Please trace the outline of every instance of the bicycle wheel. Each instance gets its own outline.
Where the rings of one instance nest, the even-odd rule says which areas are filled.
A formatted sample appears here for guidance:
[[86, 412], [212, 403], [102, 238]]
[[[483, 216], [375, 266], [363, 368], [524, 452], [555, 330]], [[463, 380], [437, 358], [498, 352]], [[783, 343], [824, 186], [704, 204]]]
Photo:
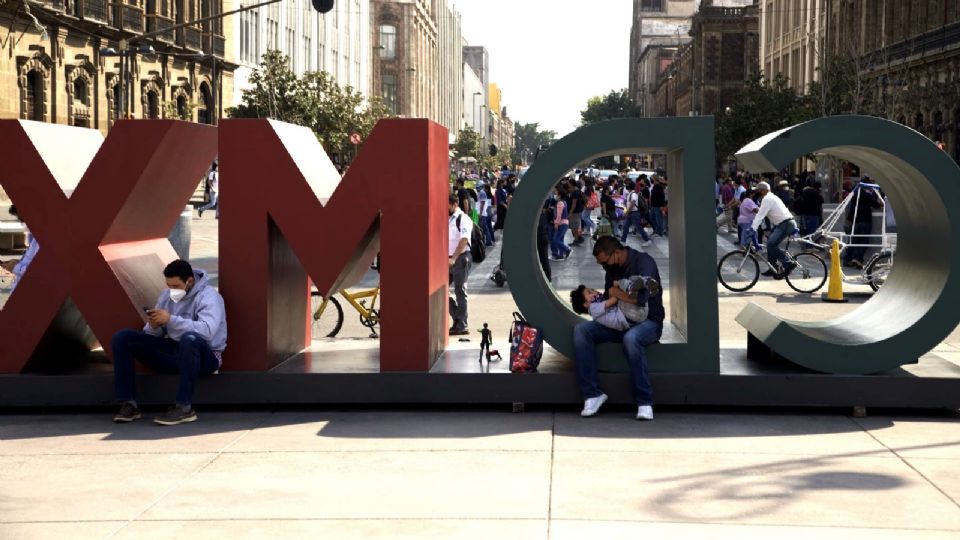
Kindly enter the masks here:
[[891, 253], [880, 253], [871, 260], [863, 271], [863, 275], [874, 292], [878, 291], [885, 281], [893, 263]]
[[339, 302], [333, 297], [329, 297], [327, 304], [321, 314], [319, 311], [324, 299], [318, 291], [313, 291], [311, 295], [311, 329], [312, 339], [318, 339], [326, 337], [335, 337], [341, 329], [344, 321], [344, 317], [342, 308]]
[[828, 276], [826, 263], [818, 255], [811, 253], [800, 253], [793, 257], [794, 261], [797, 265], [785, 278], [789, 286], [796, 291], [802, 293], [812, 293], [820, 289], [826, 282]]
[[729, 253], [723, 256], [718, 264], [717, 274], [720, 282], [727, 289], [734, 292], [743, 292], [754, 286], [758, 280], [760, 275], [759, 264], [754, 256], [738, 250]]

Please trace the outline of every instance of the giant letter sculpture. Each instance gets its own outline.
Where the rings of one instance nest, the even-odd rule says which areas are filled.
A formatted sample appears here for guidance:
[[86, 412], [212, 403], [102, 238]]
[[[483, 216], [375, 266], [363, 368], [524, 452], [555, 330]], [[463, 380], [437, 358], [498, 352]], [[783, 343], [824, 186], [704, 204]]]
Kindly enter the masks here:
[[[57, 362], [92, 345], [89, 330], [108, 349], [111, 335], [121, 328], [142, 325], [139, 306], [153, 303], [163, 286], [162, 267], [177, 256], [166, 238], [216, 152], [216, 129], [185, 122], [163, 121], [117, 121], [104, 143], [97, 131], [22, 121], [0, 120], [0, 141], [5, 151], [0, 180], [41, 246], [39, 252], [0, 315], [0, 373], [19, 373], [33, 356], [38, 362]], [[77, 186], [69, 198], [60, 186]]]
[[[504, 239], [504, 262], [517, 306], [532, 324], [544, 330], [545, 341], [569, 358], [573, 358], [572, 334], [574, 325], [582, 321], [553, 291], [540, 268], [536, 247], [535, 228], [543, 201], [558, 180], [579, 163], [610, 154], [661, 153], [668, 154], [670, 258], [668, 319], [664, 326], [674, 325], [674, 332], [665, 328], [664, 339], [672, 334], [670, 342], [649, 349], [651, 372], [719, 372], [716, 282], [712, 272], [704, 271], [716, 265], [715, 230], [712, 218], [713, 184], [713, 118], [701, 118], [626, 119], [604, 122], [580, 129], [557, 142], [531, 166], [512, 198]], [[605, 345], [598, 350], [601, 369], [624, 370], [626, 365], [621, 346]]]
[[841, 157], [869, 170], [886, 192], [896, 214], [898, 239], [895, 263], [882, 288], [866, 304], [838, 319], [813, 323], [782, 320], [754, 304], [748, 305], [736, 318], [753, 336], [780, 355], [802, 366], [822, 372], [863, 374], [876, 373], [916, 361], [952, 332], [960, 319], [960, 200], [960, 168], [925, 136], [894, 122], [870, 117], [839, 116], [815, 120], [770, 134], [747, 145], [737, 155], [747, 169], [755, 172], [776, 171], [797, 157], [819, 151]]
[[446, 345], [447, 283], [447, 213], [448, 171], [447, 130], [427, 120], [381, 120], [338, 187], [322, 175], [333, 168], [311, 130], [268, 120], [224, 120], [220, 127], [220, 168], [223, 184], [220, 237], [221, 289], [227, 305], [227, 318], [232, 330], [224, 367], [233, 370], [267, 370], [308, 346], [308, 275], [324, 295], [350, 285], [366, 269], [379, 248], [381, 256], [383, 299], [381, 310], [380, 371], [427, 371]]

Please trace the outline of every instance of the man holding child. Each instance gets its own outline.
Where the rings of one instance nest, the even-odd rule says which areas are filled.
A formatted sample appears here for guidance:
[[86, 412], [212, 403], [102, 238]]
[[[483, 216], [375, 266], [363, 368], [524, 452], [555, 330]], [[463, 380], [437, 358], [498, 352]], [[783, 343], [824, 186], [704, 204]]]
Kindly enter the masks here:
[[[591, 313], [595, 320], [579, 323], [574, 330], [574, 341], [576, 372], [582, 398], [585, 402], [581, 415], [586, 417], [595, 415], [608, 397], [600, 390], [597, 372], [596, 345], [602, 343], [622, 343], [631, 373], [633, 395], [638, 407], [636, 418], [640, 420], [653, 420], [652, 388], [647, 367], [646, 347], [658, 341], [662, 333], [665, 314], [662, 299], [661, 280], [655, 260], [649, 255], [623, 245], [614, 237], [602, 237], [595, 243], [593, 255], [606, 272], [602, 299], [596, 297], [597, 292], [582, 287], [570, 294], [575, 311]], [[646, 319], [635, 321], [637, 306], [641, 307], [646, 300]], [[617, 323], [622, 317], [627, 323]], [[630, 285], [625, 291], [621, 285]]]

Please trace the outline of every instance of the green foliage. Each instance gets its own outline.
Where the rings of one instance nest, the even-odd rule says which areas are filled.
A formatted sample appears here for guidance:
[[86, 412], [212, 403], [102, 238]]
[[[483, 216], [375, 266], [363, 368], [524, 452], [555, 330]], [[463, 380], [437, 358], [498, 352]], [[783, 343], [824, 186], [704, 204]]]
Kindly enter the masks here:
[[808, 106], [813, 114], [819, 117], [847, 114], [880, 115], [883, 107], [874, 84], [870, 84], [861, 74], [859, 60], [846, 56], [834, 55], [827, 59], [824, 67], [819, 68], [821, 79], [810, 84], [808, 94]]
[[745, 145], [763, 135], [804, 121], [814, 117], [805, 99], [796, 95], [795, 91], [788, 86], [788, 81], [780, 75], [770, 82], [761, 75], [756, 75], [748, 80], [727, 111], [718, 111], [717, 118], [716, 157], [718, 161], [723, 161]]
[[581, 111], [581, 126], [586, 126], [601, 121], [619, 118], [635, 117], [639, 117], [640, 112], [638, 107], [629, 97], [626, 89], [610, 91], [606, 96], [598, 96], [588, 99], [587, 108]]
[[514, 127], [518, 146], [511, 155], [513, 163], [523, 163], [524, 159], [532, 161], [538, 148], [542, 145], [550, 145], [556, 137], [556, 132], [551, 130], [540, 131], [539, 127], [539, 123], [532, 123], [522, 124], [515, 122]]
[[188, 121], [192, 120], [193, 112], [196, 108], [196, 104], [190, 101], [186, 101], [186, 109], [182, 114], [178, 111], [176, 99], [167, 100], [163, 105], [163, 118], [168, 119], [175, 119]]
[[454, 151], [456, 159], [467, 157], [472, 157], [479, 160], [482, 156], [480, 147], [481, 141], [479, 134], [468, 125], [460, 132], [454, 145]]
[[356, 131], [365, 140], [379, 119], [389, 116], [388, 110], [379, 98], [365, 100], [361, 94], [351, 87], [340, 87], [327, 72], [307, 72], [299, 79], [290, 68], [288, 58], [277, 51], [268, 51], [262, 58], [260, 66], [250, 77], [250, 87], [242, 92], [242, 104], [227, 111], [230, 118], [270, 118], [311, 128], [330, 154], [338, 153], [342, 155], [350, 153], [353, 146], [349, 139], [350, 135]]

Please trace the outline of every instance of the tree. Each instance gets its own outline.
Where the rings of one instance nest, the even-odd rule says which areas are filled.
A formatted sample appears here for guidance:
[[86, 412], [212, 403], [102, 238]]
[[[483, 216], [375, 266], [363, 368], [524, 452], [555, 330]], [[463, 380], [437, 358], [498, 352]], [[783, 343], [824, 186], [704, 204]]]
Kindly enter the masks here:
[[760, 75], [755, 75], [747, 81], [745, 86], [727, 109], [717, 114], [716, 159], [721, 162], [748, 143], [765, 134], [794, 125], [813, 117], [805, 101], [796, 95], [795, 91], [789, 87], [787, 79], [779, 75], [771, 82]]
[[581, 126], [586, 126], [601, 121], [619, 118], [639, 117], [640, 113], [639, 108], [629, 97], [626, 89], [610, 91], [606, 96], [598, 96], [588, 99], [587, 108], [581, 111]]
[[349, 137], [354, 133], [358, 133], [364, 141], [379, 119], [389, 116], [389, 112], [379, 98], [366, 99], [351, 87], [341, 88], [327, 72], [307, 72], [299, 79], [290, 68], [288, 58], [277, 51], [269, 51], [263, 56], [260, 66], [250, 77], [251, 87], [242, 91], [242, 104], [227, 111], [231, 118], [270, 118], [311, 128], [322, 143], [329, 154], [348, 155], [353, 147]]
[[454, 145], [454, 151], [456, 159], [468, 157], [471, 157], [479, 160], [482, 157], [480, 145], [481, 141], [479, 134], [471, 127], [467, 126], [460, 132]]
[[515, 122], [514, 126], [516, 135], [517, 147], [512, 157], [514, 163], [525, 163], [529, 160], [533, 159], [539, 147], [551, 144], [556, 137], [556, 132], [551, 130], [540, 131], [539, 127], [539, 123], [532, 123], [522, 124]]

